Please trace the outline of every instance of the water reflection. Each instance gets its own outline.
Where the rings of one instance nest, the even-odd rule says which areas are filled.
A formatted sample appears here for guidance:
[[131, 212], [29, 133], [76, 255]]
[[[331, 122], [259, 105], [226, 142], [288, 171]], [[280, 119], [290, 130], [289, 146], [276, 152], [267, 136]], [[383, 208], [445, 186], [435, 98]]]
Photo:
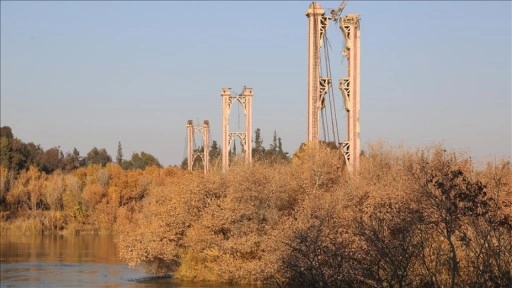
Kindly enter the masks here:
[[170, 279], [152, 279], [140, 269], [131, 269], [118, 258], [116, 245], [111, 235], [82, 235], [72, 236], [54, 235], [36, 236], [2, 235], [0, 247], [0, 287], [183, 287], [174, 285]]
[[181, 288], [192, 287], [196, 288], [203, 287], [236, 287], [223, 284], [185, 282], [167, 278], [156, 278], [144, 273], [141, 268], [131, 269], [122, 261], [118, 257], [117, 247], [111, 235], [82, 235], [70, 236], [56, 235], [34, 236], [10, 235], [0, 235], [0, 287], [102, 287], [153, 288], [166, 287]]

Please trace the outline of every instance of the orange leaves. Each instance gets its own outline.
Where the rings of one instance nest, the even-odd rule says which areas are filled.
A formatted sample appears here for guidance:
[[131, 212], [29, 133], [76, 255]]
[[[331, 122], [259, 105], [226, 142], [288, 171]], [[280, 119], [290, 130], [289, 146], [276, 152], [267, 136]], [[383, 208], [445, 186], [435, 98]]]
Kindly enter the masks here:
[[37, 210], [38, 209], [44, 209], [46, 205], [43, 197], [45, 181], [47, 176], [43, 173], [33, 166], [31, 166], [28, 171], [23, 171], [13, 185], [10, 192], [7, 195], [7, 202], [14, 210], [23, 209]]
[[[412, 151], [379, 143], [372, 145], [361, 159], [360, 171], [353, 177], [348, 177], [339, 151], [324, 147], [303, 147], [295, 154], [290, 163], [273, 164], [255, 162], [248, 166], [241, 163], [231, 166], [227, 173], [212, 171], [205, 175], [200, 171], [189, 172], [175, 167], [124, 170], [116, 164], [89, 166], [65, 175], [55, 173], [49, 176], [40, 173], [34, 168], [21, 174], [7, 194], [8, 203], [20, 209], [58, 209], [61, 202], [64, 212], [45, 217], [44, 226], [60, 229], [71, 221], [107, 230], [115, 228], [119, 235], [120, 256], [130, 264], [146, 264], [151, 272], [158, 274], [172, 273], [178, 278], [244, 283], [264, 283], [271, 280], [283, 285], [292, 284], [311, 286], [323, 281], [324, 286], [348, 286], [359, 287], [387, 279], [389, 286], [396, 286], [397, 274], [404, 287], [429, 286], [449, 287], [450, 272], [447, 257], [450, 247], [459, 251], [452, 260], [473, 273], [459, 273], [458, 265], [452, 265], [454, 281], [462, 287], [481, 284], [477, 273], [490, 273], [496, 278], [512, 264], [512, 239], [509, 226], [500, 224], [512, 217], [512, 166], [509, 161], [492, 164], [478, 172], [466, 156], [444, 151], [439, 145]], [[448, 244], [439, 233], [441, 226], [432, 216], [444, 214], [443, 206], [434, 206], [449, 191], [456, 192], [449, 202], [471, 213], [462, 213]], [[490, 201], [493, 214], [474, 213], [480, 200]], [[436, 193], [430, 202], [423, 193], [427, 188]], [[302, 273], [308, 269], [318, 274], [312, 278]], [[493, 265], [494, 258], [503, 260]]]
[[105, 196], [106, 194], [106, 189], [102, 186], [100, 184], [94, 183], [96, 184], [90, 184], [85, 187], [82, 194], [83, 199], [87, 201], [88, 204], [92, 207], [93, 207], [100, 203]]

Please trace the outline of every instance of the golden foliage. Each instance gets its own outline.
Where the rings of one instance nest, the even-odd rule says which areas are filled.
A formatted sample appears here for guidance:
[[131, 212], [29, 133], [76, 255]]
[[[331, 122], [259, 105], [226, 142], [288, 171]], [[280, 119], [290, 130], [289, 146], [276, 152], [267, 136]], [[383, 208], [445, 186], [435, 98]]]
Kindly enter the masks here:
[[234, 163], [226, 174], [214, 169], [207, 176], [200, 171], [189, 172], [175, 167], [123, 170], [118, 164], [92, 165], [65, 175], [57, 173], [47, 176], [32, 168], [10, 183], [11, 187], [4, 195], [11, 212], [31, 210], [24, 223], [10, 214], [0, 221], [2, 232], [18, 225], [25, 231], [79, 231], [89, 227], [95, 230], [113, 231], [117, 233], [120, 256], [131, 265], [144, 264], [151, 273], [192, 280], [308, 287], [481, 287], [485, 286], [508, 287], [512, 284], [512, 167], [510, 161], [491, 163], [478, 171], [467, 155], [446, 150], [439, 145], [410, 150], [381, 143], [371, 144], [361, 158], [360, 169], [354, 176], [347, 173], [339, 151], [321, 145], [300, 147], [290, 162], [275, 163], [257, 162], [250, 164]]

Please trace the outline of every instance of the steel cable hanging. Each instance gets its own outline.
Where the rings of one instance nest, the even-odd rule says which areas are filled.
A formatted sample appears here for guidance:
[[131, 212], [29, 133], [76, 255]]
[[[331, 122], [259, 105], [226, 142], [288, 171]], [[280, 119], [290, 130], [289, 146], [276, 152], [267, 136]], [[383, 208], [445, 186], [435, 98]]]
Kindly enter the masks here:
[[[336, 141], [336, 146], [339, 142], [339, 132], [337, 115], [336, 110], [335, 99], [334, 94], [333, 85], [329, 85], [328, 90], [329, 101], [331, 105], [331, 110], [330, 108], [333, 136], [334, 137], [333, 141]], [[327, 76], [331, 79], [331, 70], [329, 53], [329, 49], [328, 44], [330, 47], [330, 43], [327, 37], [327, 32], [325, 35], [325, 39], [326, 45], [324, 45], [324, 46], [326, 61]]]
[[241, 101], [236, 101], [238, 102], [237, 105], [237, 110], [238, 124], [237, 122], [238, 126], [238, 131], [240, 131], [240, 109], [241, 103], [238, 103]]
[[195, 139], [195, 135], [196, 131], [195, 132], [195, 127], [193, 127], [192, 142], [193, 140], [193, 152], [197, 151], [197, 147]]
[[[184, 148], [183, 155], [182, 159], [188, 158], [188, 141], [187, 137], [188, 132], [186, 133], [185, 134], [185, 138], [184, 145], [185, 143]], [[190, 161], [189, 159], [188, 161]]]
[[[324, 63], [326, 70], [326, 77], [331, 80], [331, 77], [328, 64], [329, 64], [326, 56], [327, 50], [326, 51], [327, 45], [327, 37], [326, 30], [323, 36], [323, 38], [324, 46], [323, 44], [324, 51], [325, 65]], [[329, 122], [327, 122], [326, 127], [326, 132], [324, 128], [325, 138], [325, 142], [330, 142], [330, 136], [329, 131], [333, 130], [329, 126]], [[325, 91], [327, 95], [324, 94], [324, 100], [323, 102], [325, 107], [329, 106], [329, 108], [328, 108], [331, 112], [331, 121], [332, 119], [332, 110], [333, 108], [329, 105], [325, 105], [325, 96], [329, 96], [328, 94], [329, 90]], [[324, 110], [324, 115], [328, 112]], [[328, 115], [325, 115], [326, 120], [328, 117]], [[336, 138], [332, 139], [335, 140], [335, 139]]]
[[323, 132], [323, 139], [326, 143], [327, 142], [329, 141], [328, 136], [328, 132], [327, 134], [326, 127], [327, 125], [325, 120], [326, 116], [325, 113], [325, 109], [322, 109], [321, 112], [321, 117]]
[[208, 143], [205, 144], [207, 144], [207, 148], [204, 148], [209, 150], [207, 151], [211, 150], [209, 149], [211, 145], [210, 146], [211, 138], [211, 133], [209, 128], [208, 131]]

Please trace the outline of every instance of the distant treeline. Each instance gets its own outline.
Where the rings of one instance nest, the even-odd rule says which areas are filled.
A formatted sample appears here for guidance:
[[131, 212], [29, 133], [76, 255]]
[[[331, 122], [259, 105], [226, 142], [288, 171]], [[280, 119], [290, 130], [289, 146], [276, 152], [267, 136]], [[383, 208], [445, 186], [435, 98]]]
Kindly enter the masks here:
[[[26, 143], [14, 136], [12, 129], [8, 126], [4, 126], [0, 128], [0, 165], [12, 173], [19, 174], [22, 170], [27, 170], [32, 166], [43, 172], [49, 174], [57, 170], [67, 173], [79, 168], [94, 164], [98, 164], [104, 167], [109, 163], [113, 163], [113, 159], [104, 148], [93, 147], [85, 156], [81, 156], [80, 152], [75, 148], [70, 152], [65, 153], [58, 147], [53, 147], [45, 150], [38, 144], [32, 142]], [[252, 149], [252, 153], [254, 161], [274, 162], [285, 161], [289, 161], [289, 153], [283, 150], [281, 137], [274, 131], [273, 139], [268, 148], [264, 147], [259, 127], [255, 132], [254, 144]], [[114, 161], [124, 169], [128, 170], [133, 169], [143, 169], [149, 166], [155, 166], [162, 167], [158, 159], [149, 153], [143, 151], [139, 153], [133, 153], [131, 159], [124, 159], [123, 155], [122, 145], [119, 141], [116, 157]], [[221, 148], [215, 140], [213, 140], [209, 151], [210, 161], [212, 168], [221, 166]], [[237, 156], [237, 149], [236, 144], [229, 150], [230, 160], [234, 161]], [[203, 168], [202, 158], [195, 158], [193, 165], [194, 170]], [[188, 160], [185, 156], [181, 164], [182, 169], [187, 169], [188, 165]], [[204, 150], [201, 146], [194, 149], [195, 152]]]
[[[7, 126], [0, 127], [0, 165], [9, 171], [18, 174], [23, 170], [27, 170], [32, 166], [45, 173], [49, 174], [57, 170], [67, 173], [76, 169], [93, 164], [98, 164], [104, 167], [108, 164], [112, 162], [112, 157], [107, 153], [106, 149], [94, 147], [89, 151], [85, 157], [81, 156], [79, 151], [75, 148], [70, 152], [63, 153], [60, 147], [53, 147], [45, 150], [38, 144], [32, 142], [26, 143], [14, 136], [11, 128]], [[132, 158], [128, 160], [123, 159], [122, 147], [119, 141], [116, 162], [125, 169], [129, 169], [144, 168], [152, 165], [161, 166], [158, 160], [150, 154], [145, 152], [137, 153], [132, 153]]]

